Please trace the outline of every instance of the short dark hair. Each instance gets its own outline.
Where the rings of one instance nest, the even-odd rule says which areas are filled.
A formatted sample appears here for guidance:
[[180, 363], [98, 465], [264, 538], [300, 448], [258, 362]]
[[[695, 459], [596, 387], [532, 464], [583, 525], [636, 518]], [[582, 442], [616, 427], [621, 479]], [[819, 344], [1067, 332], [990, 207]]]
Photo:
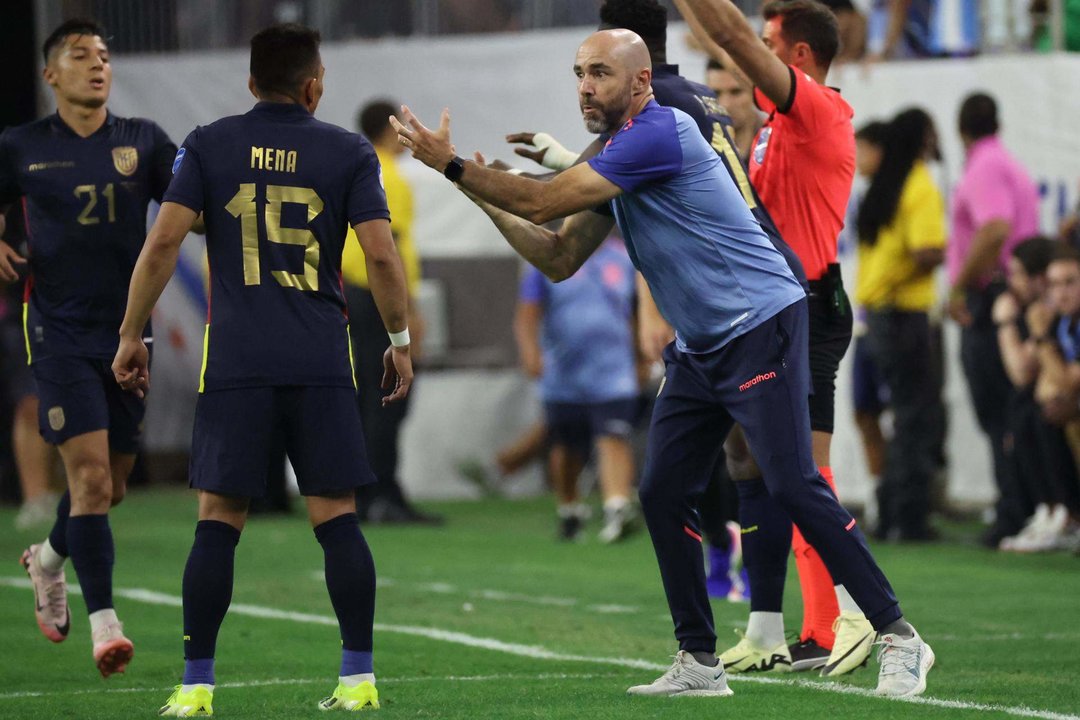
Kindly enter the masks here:
[[859, 128], [855, 133], [856, 140], [860, 140], [881, 147], [885, 144], [888, 132], [888, 123], [880, 121], [870, 121]]
[[667, 10], [656, 0], [608, 0], [600, 7], [600, 29], [624, 28], [633, 31], [643, 39], [651, 55], [665, 58], [666, 52]]
[[1011, 253], [1021, 265], [1027, 274], [1035, 276], [1044, 274], [1060, 243], [1045, 236], [1032, 236], [1022, 241], [1014, 247]]
[[360, 132], [370, 141], [374, 143], [377, 137], [383, 133], [390, 126], [389, 117], [397, 115], [398, 107], [388, 99], [377, 99], [366, 104], [357, 114], [357, 125]]
[[764, 6], [762, 13], [766, 21], [780, 17], [782, 35], [788, 43], [804, 42], [808, 44], [818, 64], [828, 69], [839, 50], [839, 28], [834, 14], [827, 6], [816, 0], [773, 0]]
[[46, 39], [43, 44], [42, 49], [44, 60], [47, 65], [51, 52], [63, 44], [66, 38], [72, 35], [82, 36], [87, 35], [105, 38], [107, 32], [97, 21], [89, 18], [73, 18], [64, 22], [53, 31]]
[[305, 80], [317, 74], [320, 60], [319, 49], [321, 36], [318, 31], [293, 23], [271, 25], [251, 37], [250, 73], [258, 90], [263, 93], [277, 93], [289, 95], [295, 92]]
[[999, 129], [997, 103], [988, 93], [978, 92], [970, 95], [963, 101], [959, 114], [959, 130], [961, 134], [973, 140], [996, 134]]
[[1074, 262], [1080, 265], [1080, 251], [1070, 244], [1062, 242], [1057, 242], [1053, 251], [1049, 262]]

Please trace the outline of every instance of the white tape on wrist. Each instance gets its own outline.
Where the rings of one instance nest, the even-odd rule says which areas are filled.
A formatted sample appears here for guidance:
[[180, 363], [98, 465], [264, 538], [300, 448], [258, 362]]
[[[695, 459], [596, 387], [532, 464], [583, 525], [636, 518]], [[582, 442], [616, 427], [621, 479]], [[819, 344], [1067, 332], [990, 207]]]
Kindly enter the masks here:
[[392, 332], [388, 333], [391, 344], [395, 347], [404, 347], [410, 345], [410, 337], [408, 328], [407, 328], [399, 332], [394, 333]]
[[567, 149], [548, 133], [541, 132], [534, 135], [533, 144], [538, 150], [545, 150], [542, 162], [542, 166], [555, 170], [564, 170], [574, 165], [579, 155]]

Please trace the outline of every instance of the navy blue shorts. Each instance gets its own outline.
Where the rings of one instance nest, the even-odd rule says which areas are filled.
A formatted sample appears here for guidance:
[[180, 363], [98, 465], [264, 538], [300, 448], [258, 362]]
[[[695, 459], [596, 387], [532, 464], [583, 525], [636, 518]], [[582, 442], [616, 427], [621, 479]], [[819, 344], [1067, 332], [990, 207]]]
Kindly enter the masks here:
[[145, 401], [119, 387], [111, 370], [111, 362], [106, 359], [62, 356], [35, 360], [31, 366], [36, 383], [39, 400], [39, 426], [41, 434], [48, 443], [58, 445], [73, 437], [100, 430], [107, 430], [109, 446], [112, 451], [127, 454], [136, 454], [139, 448], [145, 411]]
[[594, 403], [545, 402], [544, 407], [549, 440], [553, 444], [565, 446], [587, 457], [591, 450], [593, 440], [598, 437], [615, 437], [629, 440], [640, 412], [641, 404], [638, 397]]
[[25, 398], [38, 395], [33, 375], [27, 360], [25, 338], [21, 327], [10, 323], [0, 324], [0, 348], [3, 354], [3, 363], [4, 383], [8, 400], [15, 406]]
[[369, 466], [355, 389], [348, 387], [285, 386], [228, 389], [206, 392], [198, 397], [194, 422], [190, 474], [190, 487], [229, 496], [260, 497], [264, 495], [271, 459], [281, 457], [273, 449], [284, 447], [295, 471], [301, 494], [305, 496], [327, 496], [344, 494], [375, 480]]
[[853, 404], [856, 412], [872, 415], [881, 415], [888, 403], [889, 392], [880, 371], [870, 352], [869, 343], [866, 336], [859, 336], [854, 344], [852, 376], [853, 390]]

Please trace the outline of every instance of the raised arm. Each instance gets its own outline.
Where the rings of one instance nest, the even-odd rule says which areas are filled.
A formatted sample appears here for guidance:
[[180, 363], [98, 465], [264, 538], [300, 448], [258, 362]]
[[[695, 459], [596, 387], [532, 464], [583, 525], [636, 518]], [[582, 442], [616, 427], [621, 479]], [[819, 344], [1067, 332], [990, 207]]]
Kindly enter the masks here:
[[759, 37], [742, 13], [730, 0], [673, 0], [699, 40], [710, 54], [717, 56], [713, 46], [726, 51], [744, 74], [778, 107], [785, 107], [791, 96], [792, 81], [790, 70]]

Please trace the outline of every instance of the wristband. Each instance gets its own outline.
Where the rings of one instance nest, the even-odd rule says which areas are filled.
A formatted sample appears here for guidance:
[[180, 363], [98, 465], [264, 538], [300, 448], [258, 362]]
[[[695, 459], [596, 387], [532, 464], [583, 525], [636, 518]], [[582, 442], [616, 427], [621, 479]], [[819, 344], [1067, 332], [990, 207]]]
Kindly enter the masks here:
[[389, 332], [388, 334], [392, 346], [400, 348], [410, 345], [410, 337], [408, 327], [399, 332]]
[[545, 150], [541, 165], [553, 170], [564, 170], [572, 166], [577, 161], [579, 154], [568, 150], [549, 134], [542, 132], [534, 134], [533, 145], [539, 150]]

